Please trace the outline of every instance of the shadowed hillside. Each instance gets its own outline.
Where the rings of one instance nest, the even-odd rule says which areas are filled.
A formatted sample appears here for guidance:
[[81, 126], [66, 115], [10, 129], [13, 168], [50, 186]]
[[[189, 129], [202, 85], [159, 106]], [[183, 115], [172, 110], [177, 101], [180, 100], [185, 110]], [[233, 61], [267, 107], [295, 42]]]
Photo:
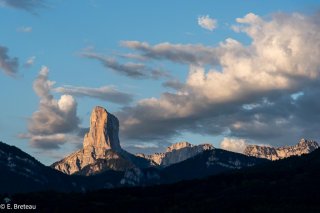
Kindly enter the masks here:
[[150, 187], [124, 188], [108, 190], [94, 191], [83, 194], [79, 193], [68, 194], [48, 192], [16, 195], [12, 197], [13, 201], [18, 203], [31, 202], [38, 204], [38, 208], [46, 212], [73, 211], [85, 212], [89, 210], [100, 212], [107, 210], [111, 212], [213, 212], [320, 212], [320, 206], [319, 201], [320, 195], [319, 191], [320, 165], [320, 150], [318, 149], [312, 153], [298, 157], [292, 157], [282, 160], [267, 163], [235, 172], [222, 174], [201, 180], [186, 181], [170, 185], [162, 185]]

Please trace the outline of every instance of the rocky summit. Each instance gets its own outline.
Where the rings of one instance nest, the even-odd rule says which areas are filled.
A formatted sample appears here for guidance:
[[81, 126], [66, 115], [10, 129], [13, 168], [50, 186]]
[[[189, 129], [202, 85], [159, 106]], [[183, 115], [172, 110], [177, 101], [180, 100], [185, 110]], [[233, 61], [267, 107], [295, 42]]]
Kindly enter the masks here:
[[119, 133], [119, 122], [117, 118], [102, 107], [98, 106], [92, 110], [90, 121], [90, 128], [89, 132], [85, 134], [83, 142], [83, 148], [75, 152], [63, 159], [51, 165], [51, 167], [67, 174], [92, 175], [108, 170], [123, 171], [129, 168], [133, 168], [137, 167], [144, 168], [150, 166], [150, 164], [148, 160], [132, 155], [121, 148], [118, 135]]
[[83, 143], [84, 148], [89, 146], [97, 148], [117, 150], [117, 151], [121, 150], [118, 134], [119, 132], [119, 122], [117, 118], [113, 115], [107, 112], [103, 107], [97, 106], [92, 112], [90, 120], [90, 128], [89, 132], [85, 135]]
[[244, 151], [244, 154], [248, 156], [252, 156], [260, 158], [265, 158], [271, 160], [277, 160], [286, 158], [292, 156], [299, 156], [303, 154], [307, 154], [313, 151], [318, 148], [319, 148], [319, 144], [315, 141], [310, 141], [305, 139], [301, 139], [299, 143], [293, 146], [287, 146], [275, 148], [276, 147], [271, 147], [255, 145], [248, 145]]
[[186, 160], [199, 154], [206, 150], [211, 150], [215, 148], [210, 144], [206, 144], [194, 145], [187, 142], [178, 142], [168, 147], [164, 153], [157, 153], [150, 155], [141, 154], [137, 154], [137, 156], [145, 158], [152, 161], [154, 165], [166, 167], [167, 166]]

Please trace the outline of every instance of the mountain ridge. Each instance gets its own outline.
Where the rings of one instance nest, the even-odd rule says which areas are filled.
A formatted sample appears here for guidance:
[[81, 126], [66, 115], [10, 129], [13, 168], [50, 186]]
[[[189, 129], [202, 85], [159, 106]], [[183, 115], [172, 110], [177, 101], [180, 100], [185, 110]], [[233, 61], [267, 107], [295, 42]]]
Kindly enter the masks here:
[[206, 144], [194, 145], [188, 142], [184, 141], [180, 142], [178, 142], [173, 144], [168, 147], [167, 148], [165, 152], [159, 153], [155, 153], [150, 155], [146, 155], [141, 153], [135, 155], [149, 160], [150, 160], [155, 164], [153, 165], [164, 167], [169, 166], [173, 164], [181, 162], [190, 158], [206, 150], [211, 150], [215, 148], [210, 144]]
[[[192, 145], [191, 143], [185, 141], [176, 143], [168, 147], [164, 153], [158, 153], [159, 163], [152, 165], [152, 159], [146, 159], [129, 153], [121, 148], [118, 136], [119, 130], [119, 123], [116, 117], [109, 113], [103, 107], [94, 107], [90, 122], [90, 131], [84, 136], [83, 148], [73, 153], [49, 167], [45, 166], [31, 156], [16, 147], [8, 145], [4, 143], [0, 143], [0, 171], [2, 171], [2, 175], [0, 175], [0, 192], [25, 192], [45, 190], [66, 191], [64, 192], [95, 190], [105, 188], [114, 188], [126, 186], [148, 186], [158, 184], [165, 184], [194, 179], [205, 178], [209, 176], [238, 170], [259, 165], [261, 167], [270, 160], [232, 152], [215, 148], [209, 144]], [[277, 149], [285, 153], [286, 156], [307, 154], [317, 149], [319, 145], [314, 141], [308, 141], [303, 139], [296, 145]]]
[[39, 209], [46, 211], [52, 209], [71, 212], [82, 211], [80, 212], [91, 211], [102, 212], [106, 209], [111, 212], [179, 212], [180, 209], [186, 212], [320, 212], [320, 207], [319, 203], [320, 195], [320, 185], [318, 184], [320, 175], [319, 169], [320, 165], [320, 149], [316, 149], [315, 151], [309, 154], [304, 154], [300, 156], [292, 156], [288, 158], [276, 161], [268, 161], [257, 166], [211, 176], [204, 179], [195, 179], [172, 184], [160, 185], [155, 185], [148, 187], [143, 187], [108, 189], [101, 190], [84, 193], [74, 193], [70, 194], [60, 193], [49, 193], [43, 192], [17, 195], [12, 197], [13, 202], [24, 203], [31, 200], [39, 206]]
[[271, 160], [277, 160], [286, 158], [292, 156], [299, 156], [303, 154], [307, 154], [310, 153], [316, 149], [319, 148], [319, 144], [315, 141], [309, 140], [302, 138], [298, 143], [298, 144], [292, 146], [274, 147], [263, 146], [255, 145], [248, 145], [245, 149], [243, 153], [248, 156], [252, 156], [261, 158], [265, 158]]

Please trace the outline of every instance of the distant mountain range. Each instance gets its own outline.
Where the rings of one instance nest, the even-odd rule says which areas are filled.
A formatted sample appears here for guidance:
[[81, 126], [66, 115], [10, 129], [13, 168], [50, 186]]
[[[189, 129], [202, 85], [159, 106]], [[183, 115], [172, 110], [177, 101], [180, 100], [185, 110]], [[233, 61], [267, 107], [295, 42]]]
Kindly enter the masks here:
[[45, 166], [32, 157], [15, 147], [0, 143], [0, 168], [1, 172], [0, 179], [0, 193], [11, 193], [50, 190], [66, 192], [74, 191], [83, 192], [90, 190], [128, 186], [146, 186], [173, 183], [185, 180], [197, 179], [259, 165], [263, 166], [271, 160], [309, 153], [318, 148], [318, 144], [314, 141], [301, 140], [297, 145], [290, 147], [277, 148], [256, 146], [248, 146], [244, 154], [235, 153], [215, 148], [209, 144], [193, 145], [187, 142], [179, 142], [168, 147], [166, 152], [149, 155], [140, 154], [136, 155], [131, 154], [121, 148], [118, 136], [119, 130], [119, 123], [116, 117], [101, 107], [95, 107], [92, 112], [90, 120], [90, 131], [84, 136], [83, 148], [75, 152], [63, 159], [53, 164], [49, 167]]
[[[109, 170], [120, 171], [125, 171], [129, 169], [142, 169], [150, 167], [163, 168], [183, 161], [202, 153], [207, 150], [214, 150], [215, 148], [209, 144], [193, 145], [187, 142], [180, 142], [169, 146], [165, 152], [161, 153], [156, 153], [151, 155], [139, 154], [135, 156], [122, 149], [120, 143], [118, 135], [119, 133], [119, 122], [117, 118], [102, 107], [97, 106], [93, 110], [90, 119], [90, 130], [85, 136], [83, 142], [83, 148], [55, 163], [51, 167], [67, 174], [92, 175], [104, 172]], [[302, 139], [297, 145], [290, 147], [282, 147], [278, 148], [250, 145], [245, 149], [244, 154], [250, 156], [272, 160], [279, 159], [295, 155], [299, 155], [311, 152], [320, 146], [314, 141], [309, 141]]]
[[[7, 193], [26, 192], [50, 190], [66, 192], [75, 191], [84, 191], [107, 188], [112, 188], [124, 186], [141, 186], [172, 183], [183, 180], [187, 180], [195, 178], [200, 178], [229, 171], [267, 162], [267, 160], [248, 156], [219, 149], [206, 150], [193, 157], [175, 164], [173, 164], [164, 168], [158, 167], [138, 168], [140, 167], [129, 168], [124, 171], [116, 171], [108, 169], [95, 175], [87, 175], [92, 165], [87, 169], [89, 167], [84, 167], [81, 171], [72, 175], [68, 175], [42, 164], [29, 155], [23, 152], [19, 149], [0, 142], [0, 170], [2, 171], [0, 177], [0, 193]], [[105, 161], [99, 159], [95, 164], [109, 162], [113, 163], [113, 161]]]
[[307, 154], [313, 151], [318, 148], [319, 148], [319, 144], [315, 141], [309, 141], [305, 139], [301, 139], [299, 143], [293, 146], [289, 146], [279, 147], [278, 148], [272, 147], [253, 145], [248, 145], [244, 151], [244, 155], [252, 156], [260, 158], [265, 158], [271, 160], [277, 160], [286, 158], [292, 156], [299, 156], [303, 154]]
[[[320, 196], [320, 186], [319, 182], [320, 174], [320, 149], [314, 150], [314, 152], [300, 156], [293, 156], [282, 160], [274, 161], [270, 161], [256, 166], [219, 174], [206, 178], [180, 182], [174, 184], [145, 187], [133, 187], [94, 191], [86, 193], [64, 193], [44, 192], [15, 195], [9, 198], [16, 203], [26, 203], [32, 201], [41, 212], [91, 212], [112, 212], [224, 212], [288, 212], [292, 213], [297, 212], [320, 212], [320, 206], [319, 202]], [[0, 195], [0, 200], [5, 197]]]

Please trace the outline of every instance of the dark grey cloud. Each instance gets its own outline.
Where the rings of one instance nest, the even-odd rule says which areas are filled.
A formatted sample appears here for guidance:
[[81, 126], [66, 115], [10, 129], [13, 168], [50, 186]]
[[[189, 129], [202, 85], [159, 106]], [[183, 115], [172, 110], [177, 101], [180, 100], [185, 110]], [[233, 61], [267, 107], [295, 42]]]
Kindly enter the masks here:
[[182, 90], [185, 86], [186, 85], [178, 80], [169, 80], [164, 82], [163, 81], [162, 86], [170, 88], [177, 90]]
[[320, 118], [320, 100], [316, 97], [319, 97], [320, 93], [320, 81], [317, 87], [312, 87], [306, 90], [304, 90], [304, 95], [298, 98], [295, 103], [295, 108], [296, 110], [293, 117], [292, 118], [294, 122], [294, 123], [298, 123], [300, 124], [300, 128], [302, 132], [301, 135], [307, 137], [307, 136], [315, 140], [319, 140], [320, 137], [318, 129], [320, 128], [319, 120]]
[[118, 90], [112, 86], [105, 86], [98, 88], [81, 87], [69, 86], [62, 86], [64, 87], [60, 87], [54, 88], [54, 91], [60, 93], [67, 94], [79, 97], [87, 97], [96, 98], [101, 100], [115, 103], [120, 104], [128, 104], [133, 101], [133, 95], [131, 94], [122, 92]]
[[153, 46], [145, 42], [133, 41], [122, 41], [121, 45], [128, 48], [139, 51], [141, 55], [133, 54], [136, 57], [152, 59], [157, 60], [167, 60], [172, 61], [177, 63], [188, 64], [201, 65], [205, 64], [218, 65], [219, 61], [217, 57], [221, 53], [221, 49], [213, 47], [209, 47], [199, 44], [172, 44], [167, 42], [163, 43], [157, 44]]
[[124, 146], [123, 149], [130, 152], [130, 153], [137, 154], [141, 153], [145, 154], [149, 154], [160, 153], [165, 151], [167, 147], [171, 145], [171, 143], [167, 143], [160, 142], [162, 143], [148, 143], [147, 145], [145, 144], [133, 144]]
[[[230, 137], [244, 139], [251, 143], [282, 145], [294, 144], [301, 138], [320, 139], [320, 134], [318, 130], [320, 126], [318, 122], [320, 110], [320, 101], [316, 98], [319, 93], [315, 94], [307, 93], [296, 100], [289, 98], [291, 93], [289, 91], [285, 94], [280, 95], [269, 103], [265, 103], [266, 98], [256, 99], [252, 99], [248, 97], [240, 102], [232, 102], [220, 104], [209, 104], [200, 99], [192, 101], [195, 103], [201, 103], [194, 107], [194, 112], [185, 116], [166, 115], [162, 108], [158, 108], [153, 105], [149, 105], [144, 104], [125, 108], [121, 111], [117, 113], [121, 122], [121, 136], [126, 140], [168, 142], [172, 140], [185, 132], [190, 132], [205, 135], [223, 135]], [[173, 103], [183, 110], [186, 103], [178, 99]], [[247, 102], [256, 104], [255, 108], [249, 109], [242, 104]], [[272, 96], [271, 91], [270, 94], [264, 93], [265, 97]], [[169, 102], [173, 102], [172, 98]]]
[[18, 138], [25, 139], [29, 139], [30, 141], [30, 145], [36, 148], [45, 150], [58, 149], [59, 149], [61, 145], [65, 144], [67, 141], [66, 135], [62, 134], [44, 135], [36, 135], [26, 134], [22, 134], [18, 136], [20, 137]]
[[110, 69], [122, 75], [129, 76], [127, 77], [138, 79], [152, 79], [167, 78], [171, 76], [167, 73], [167, 72], [160, 69], [151, 68], [145, 65], [146, 64], [137, 63], [133, 63], [129, 62], [124, 64], [120, 63], [115, 59], [114, 58], [106, 57], [95, 53], [89, 52], [88, 52], [80, 54], [84, 57], [92, 59], [95, 59], [101, 62], [105, 67]]
[[[58, 102], [48, 103], [41, 103], [39, 107], [38, 111], [34, 112], [30, 120], [29, 125], [29, 131], [33, 134], [45, 135], [50, 134], [62, 133], [66, 133], [71, 132], [77, 129], [77, 124], [78, 126], [79, 120], [76, 114], [76, 107], [77, 107], [76, 103], [72, 97], [73, 96], [62, 96]], [[66, 106], [66, 110], [62, 109]]]
[[80, 127], [78, 131], [77, 136], [81, 138], [84, 138], [85, 134], [89, 132], [90, 128], [89, 127], [85, 128], [84, 127]]
[[8, 48], [3, 46], [0, 46], [0, 69], [3, 70], [4, 73], [9, 76], [14, 77], [18, 71], [18, 67], [19, 63], [18, 62], [18, 58], [14, 57], [14, 58], [9, 57], [8, 54]]
[[10, 7], [11, 8], [28, 11], [28, 12], [35, 13], [35, 12], [37, 9], [46, 7], [46, 1], [42, 0], [0, 0], [0, 6]]
[[140, 61], [144, 61], [148, 60], [148, 58], [141, 56], [143, 55], [137, 54], [128, 53], [124, 54], [117, 54], [116, 56], [126, 59], [128, 59]]
[[[136, 106], [130, 107], [124, 107], [120, 112], [116, 113], [121, 123], [120, 129], [121, 135], [124, 139], [131, 139], [145, 141], [160, 141], [165, 142], [165, 140], [169, 141], [173, 136], [177, 136], [184, 130], [196, 128], [196, 123], [197, 115], [187, 116], [180, 116], [178, 111], [181, 106], [181, 112], [184, 107], [197, 107], [194, 105], [199, 105], [199, 112], [200, 110], [202, 101], [197, 102], [194, 96], [184, 95], [178, 95], [170, 93], [166, 93], [161, 96], [159, 103], [157, 99], [149, 99], [139, 102]], [[192, 103], [192, 106], [189, 104]]]
[[312, 85], [313, 86], [306, 85], [303, 90], [304, 94], [295, 100], [290, 97], [290, 93], [280, 95], [272, 100], [270, 98], [271, 104], [262, 104], [250, 110], [243, 109], [238, 111], [236, 116], [233, 117], [238, 121], [230, 126], [231, 135], [236, 137], [250, 139], [253, 141], [257, 141], [268, 144], [286, 145], [296, 143], [299, 138], [307, 138], [319, 141], [320, 135], [319, 131], [316, 130], [320, 128], [318, 121], [320, 118], [319, 114], [320, 112], [320, 101], [318, 101], [317, 96], [320, 95], [319, 90], [320, 83], [318, 80], [318, 86]]

